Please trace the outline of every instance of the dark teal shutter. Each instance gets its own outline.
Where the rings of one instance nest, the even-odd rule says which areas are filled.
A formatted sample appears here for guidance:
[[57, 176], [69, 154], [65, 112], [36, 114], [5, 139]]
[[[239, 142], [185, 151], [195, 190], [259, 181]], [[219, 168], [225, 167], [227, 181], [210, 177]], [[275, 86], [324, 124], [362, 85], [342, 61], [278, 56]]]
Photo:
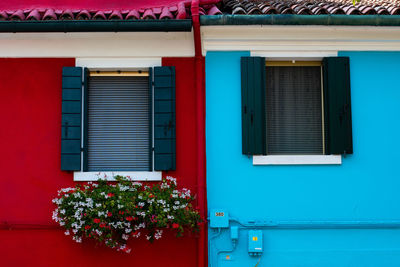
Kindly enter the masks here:
[[88, 119], [88, 97], [89, 79], [89, 75], [90, 73], [88, 68], [84, 68], [83, 87], [84, 92], [83, 93], [84, 97], [83, 101], [83, 111], [84, 113], [82, 126], [83, 128], [83, 170], [81, 171], [88, 171]]
[[154, 70], [154, 169], [159, 171], [162, 170], [175, 170], [176, 164], [176, 146], [175, 129], [176, 125], [175, 116], [175, 67], [155, 67]]
[[149, 107], [149, 140], [149, 171], [153, 171], [153, 122], [152, 124], [153, 116], [153, 69], [149, 68], [148, 86], [149, 90], [149, 101], [148, 99]]
[[265, 102], [265, 92], [266, 88], [265, 71], [265, 58], [261, 57], [241, 57], [241, 80], [242, 102], [242, 153], [246, 155], [266, 155], [266, 135]]
[[350, 82], [349, 59], [348, 57], [328, 57], [323, 59], [324, 99], [325, 135], [325, 148], [326, 154], [353, 154], [352, 137], [351, 101], [350, 94]]
[[78, 67], [64, 67], [62, 71], [62, 121], [61, 144], [61, 170], [66, 170], [71, 171], [80, 170], [81, 164], [81, 132], [82, 92], [82, 68]]

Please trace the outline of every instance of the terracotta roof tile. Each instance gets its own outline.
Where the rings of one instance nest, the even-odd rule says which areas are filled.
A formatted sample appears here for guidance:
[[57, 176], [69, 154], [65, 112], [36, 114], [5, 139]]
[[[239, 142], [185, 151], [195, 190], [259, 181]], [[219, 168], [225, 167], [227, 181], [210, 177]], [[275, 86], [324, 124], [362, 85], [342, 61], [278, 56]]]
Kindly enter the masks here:
[[223, 0], [220, 9], [224, 14], [244, 14], [248, 15], [265, 14], [287, 14], [310, 15], [335, 14], [358, 15], [400, 15], [400, 0], [363, 0], [355, 5], [352, 4], [352, 0], [324, 0], [320, 1], [314, 0]]

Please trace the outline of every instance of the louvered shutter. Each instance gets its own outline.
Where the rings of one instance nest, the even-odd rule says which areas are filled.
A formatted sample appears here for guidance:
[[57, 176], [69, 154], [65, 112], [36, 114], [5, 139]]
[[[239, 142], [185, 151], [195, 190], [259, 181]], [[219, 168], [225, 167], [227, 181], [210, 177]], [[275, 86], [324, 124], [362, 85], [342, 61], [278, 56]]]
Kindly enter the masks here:
[[325, 134], [326, 154], [353, 154], [352, 135], [351, 101], [350, 94], [350, 82], [349, 59], [348, 57], [328, 57], [323, 59], [324, 98]]
[[266, 145], [265, 106], [265, 92], [266, 88], [265, 71], [265, 58], [261, 57], [241, 57], [241, 81], [242, 103], [242, 153], [246, 155], [266, 155]]
[[81, 104], [82, 96], [82, 68], [78, 67], [64, 67], [62, 71], [62, 112], [61, 147], [61, 170], [76, 171], [81, 169], [81, 121], [82, 102]]
[[176, 166], [176, 146], [175, 129], [176, 125], [175, 114], [175, 67], [155, 67], [154, 70], [154, 169], [158, 171], [165, 170], [175, 170]]

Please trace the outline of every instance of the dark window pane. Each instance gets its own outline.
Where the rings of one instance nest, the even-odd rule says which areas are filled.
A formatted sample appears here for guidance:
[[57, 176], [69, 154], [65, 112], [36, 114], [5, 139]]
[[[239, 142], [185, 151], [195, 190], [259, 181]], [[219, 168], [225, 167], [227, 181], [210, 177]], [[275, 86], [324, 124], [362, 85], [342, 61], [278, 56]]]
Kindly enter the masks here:
[[267, 154], [323, 154], [322, 135], [321, 88], [321, 68], [317, 66], [275, 67], [266, 67], [266, 84], [267, 82], [266, 102]]

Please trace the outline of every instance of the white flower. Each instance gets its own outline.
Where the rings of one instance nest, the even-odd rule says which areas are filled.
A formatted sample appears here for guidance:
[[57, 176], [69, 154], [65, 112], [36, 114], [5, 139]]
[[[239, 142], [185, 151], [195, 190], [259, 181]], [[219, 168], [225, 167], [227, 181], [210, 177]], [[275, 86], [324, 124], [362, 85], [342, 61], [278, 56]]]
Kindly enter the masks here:
[[140, 202], [139, 201], [138, 206], [142, 207], [146, 205], [144, 204], [146, 203]]
[[175, 205], [179, 205], [181, 203], [179, 201], [175, 201], [174, 203]]
[[70, 236], [70, 232], [68, 230], [63, 233], [68, 236], [69, 234]]
[[174, 218], [174, 216], [168, 215], [167, 218], [171, 220], [175, 219]]
[[122, 234], [122, 239], [127, 240], [128, 240], [129, 236], [129, 235]]
[[174, 184], [176, 185], [176, 179], [172, 177], [169, 176], [165, 178], [170, 181]]
[[77, 243], [81, 243], [82, 242], [82, 238], [78, 236], [73, 236], [73, 238], [71, 238], [77, 242]]
[[154, 239], [160, 239], [162, 236], [163, 231], [161, 230], [157, 230], [154, 237], [156, 238]]

